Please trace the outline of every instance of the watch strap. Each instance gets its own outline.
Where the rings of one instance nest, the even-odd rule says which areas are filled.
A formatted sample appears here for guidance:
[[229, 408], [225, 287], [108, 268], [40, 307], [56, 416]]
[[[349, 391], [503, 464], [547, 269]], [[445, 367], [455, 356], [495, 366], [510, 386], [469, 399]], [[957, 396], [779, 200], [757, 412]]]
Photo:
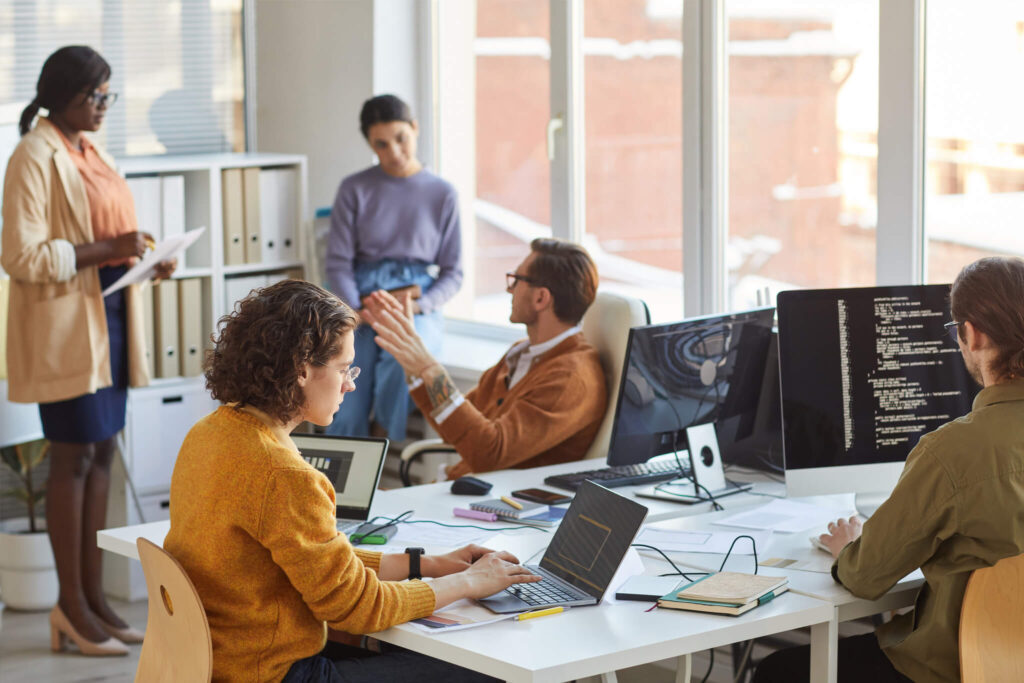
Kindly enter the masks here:
[[409, 555], [409, 579], [422, 579], [421, 566], [421, 556], [425, 554], [424, 548], [418, 547], [408, 547], [404, 552]]

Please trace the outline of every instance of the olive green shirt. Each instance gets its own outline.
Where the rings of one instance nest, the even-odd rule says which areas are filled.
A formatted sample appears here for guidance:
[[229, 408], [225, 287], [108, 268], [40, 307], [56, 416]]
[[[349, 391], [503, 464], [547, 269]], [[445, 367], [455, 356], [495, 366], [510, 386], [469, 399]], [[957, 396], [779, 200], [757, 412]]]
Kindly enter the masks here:
[[842, 550], [833, 568], [833, 575], [855, 595], [872, 600], [881, 596], [905, 575], [920, 567], [926, 579], [913, 609], [877, 629], [878, 642], [898, 671], [916, 681], [960, 681], [958, 638], [961, 604], [970, 572], [1024, 552], [1024, 380], [1019, 379], [984, 388], [974, 400], [971, 412], [922, 437], [910, 454], [895, 490], [864, 525], [862, 536]]

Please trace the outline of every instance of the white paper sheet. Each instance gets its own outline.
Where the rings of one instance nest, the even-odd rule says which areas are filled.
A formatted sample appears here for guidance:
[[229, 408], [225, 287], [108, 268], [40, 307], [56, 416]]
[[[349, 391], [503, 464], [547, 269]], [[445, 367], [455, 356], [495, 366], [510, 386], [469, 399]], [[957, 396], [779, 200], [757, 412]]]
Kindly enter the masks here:
[[788, 533], [820, 528], [822, 534], [827, 523], [841, 517], [847, 517], [856, 513], [851, 509], [838, 509], [785, 499], [775, 499], [766, 505], [715, 521], [720, 525]]
[[455, 549], [473, 543], [484, 545], [496, 535], [495, 531], [461, 527], [452, 528], [431, 524], [414, 524], [400, 523], [395, 534], [386, 545], [375, 545], [363, 544], [356, 546], [361, 549], [384, 552], [404, 552], [405, 547], [423, 547], [433, 549]]
[[205, 227], [199, 227], [182, 234], [173, 236], [157, 244], [153, 250], [148, 252], [131, 268], [120, 278], [101, 293], [104, 297], [127, 286], [150, 280], [155, 274], [157, 264], [175, 258], [182, 253], [198, 239], [201, 234], [205, 231]]
[[409, 626], [419, 631], [433, 635], [467, 629], [513, 618], [520, 613], [496, 614], [484, 607], [468, 599], [462, 599], [425, 618], [415, 620], [408, 622]]
[[[681, 531], [646, 528], [640, 532], [636, 542], [654, 546], [667, 553], [678, 552], [691, 552], [724, 554], [728, 552], [730, 546], [741, 532], [703, 531]], [[763, 551], [767, 546], [771, 531], [750, 531], [741, 534], [754, 538], [755, 545]], [[748, 539], [738, 540], [732, 550], [732, 555], [753, 555], [753, 547]]]

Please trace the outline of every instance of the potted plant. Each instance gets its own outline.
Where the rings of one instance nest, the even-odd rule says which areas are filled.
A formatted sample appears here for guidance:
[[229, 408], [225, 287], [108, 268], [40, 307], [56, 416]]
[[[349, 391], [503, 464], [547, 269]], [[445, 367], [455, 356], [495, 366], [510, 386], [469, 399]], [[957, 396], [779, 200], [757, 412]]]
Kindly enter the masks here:
[[7, 607], [28, 610], [50, 609], [56, 602], [59, 588], [53, 555], [46, 531], [37, 520], [45, 494], [44, 488], [34, 470], [47, 456], [49, 445], [44, 439], [31, 442], [0, 448], [0, 461], [13, 472], [18, 483], [16, 487], [0, 492], [0, 494], [21, 500], [26, 506], [27, 517], [8, 520], [0, 531], [0, 593]]

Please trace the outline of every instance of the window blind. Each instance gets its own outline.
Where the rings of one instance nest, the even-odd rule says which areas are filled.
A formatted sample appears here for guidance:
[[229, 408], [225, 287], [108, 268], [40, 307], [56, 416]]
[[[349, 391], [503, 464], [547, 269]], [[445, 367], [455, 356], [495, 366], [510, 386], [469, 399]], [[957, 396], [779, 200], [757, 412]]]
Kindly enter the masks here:
[[0, 0], [0, 154], [5, 161], [18, 138], [17, 124], [22, 108], [33, 98], [42, 63], [53, 51], [65, 45], [82, 44], [95, 48], [112, 65], [111, 90], [119, 93], [119, 99], [109, 111], [100, 131], [92, 137], [115, 156], [245, 151], [242, 0]]

